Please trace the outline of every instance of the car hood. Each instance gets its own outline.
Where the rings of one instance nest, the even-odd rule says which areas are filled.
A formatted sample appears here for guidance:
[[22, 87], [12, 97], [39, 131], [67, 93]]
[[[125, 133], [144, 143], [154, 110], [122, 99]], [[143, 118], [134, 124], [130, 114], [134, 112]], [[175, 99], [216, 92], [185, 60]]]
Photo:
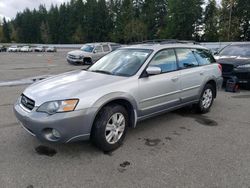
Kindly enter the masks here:
[[218, 60], [217, 58], [217, 62], [221, 64], [228, 64], [236, 66], [247, 64], [250, 64], [250, 58], [241, 57], [233, 56], [227, 57], [229, 56], [221, 56]]
[[76, 56], [90, 56], [91, 53], [82, 51], [83, 50], [73, 50], [75, 51], [71, 51], [67, 54], [71, 55]]
[[126, 77], [122, 77], [103, 74], [93, 72], [85, 71], [81, 71], [77, 70], [79, 71], [74, 71], [62, 74], [55, 76], [49, 78], [38, 82], [30, 86], [24, 91], [24, 95], [34, 100], [35, 100], [36, 106], [38, 106], [45, 102], [50, 101], [57, 100], [61, 100], [73, 98], [78, 98], [79, 94], [83, 95], [82, 94], [89, 91], [93, 89], [97, 89], [98, 87], [102, 87], [106, 85], [112, 84], [119, 81], [126, 79]]

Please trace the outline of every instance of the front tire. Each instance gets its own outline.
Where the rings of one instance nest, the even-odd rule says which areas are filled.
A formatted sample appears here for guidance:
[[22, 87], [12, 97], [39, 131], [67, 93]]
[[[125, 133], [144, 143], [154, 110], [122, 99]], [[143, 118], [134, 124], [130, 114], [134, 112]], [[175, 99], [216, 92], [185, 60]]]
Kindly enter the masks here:
[[91, 139], [96, 146], [100, 149], [106, 152], [112, 151], [120, 147], [125, 137], [128, 125], [129, 120], [127, 111], [126, 110], [122, 105], [112, 105], [104, 106], [98, 114], [94, 123], [91, 135]]
[[205, 113], [209, 112], [210, 109], [213, 103], [215, 95], [215, 88], [210, 84], [206, 84], [201, 95], [199, 102], [196, 106], [196, 109], [198, 113]]

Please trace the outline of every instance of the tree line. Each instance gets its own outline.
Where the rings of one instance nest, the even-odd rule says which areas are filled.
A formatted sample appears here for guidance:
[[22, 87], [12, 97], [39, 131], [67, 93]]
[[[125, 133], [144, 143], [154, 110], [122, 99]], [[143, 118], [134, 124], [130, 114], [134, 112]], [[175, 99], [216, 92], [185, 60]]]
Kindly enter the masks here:
[[53, 5], [47, 10], [44, 5], [40, 5], [38, 9], [31, 10], [27, 8], [22, 12], [17, 13], [14, 19], [7, 22], [5, 18], [0, 26], [0, 42], [42, 43], [53, 43], [57, 44], [95, 42], [98, 41], [110, 41], [122, 43], [128, 43], [146, 40], [164, 38], [203, 41], [250, 41], [250, 0], [222, 0], [220, 4], [217, 4], [216, 0], [209, 0], [205, 4], [204, 0], [105, 0], [71, 0], [70, 2], [59, 5]]

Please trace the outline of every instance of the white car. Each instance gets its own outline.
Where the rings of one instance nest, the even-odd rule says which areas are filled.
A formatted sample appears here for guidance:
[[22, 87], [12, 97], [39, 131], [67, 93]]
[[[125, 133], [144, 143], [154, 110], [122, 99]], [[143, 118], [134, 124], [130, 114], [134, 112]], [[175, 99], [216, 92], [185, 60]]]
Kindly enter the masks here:
[[10, 46], [7, 51], [10, 52], [19, 52], [20, 50], [21, 49], [17, 46]]
[[34, 50], [29, 46], [24, 46], [19, 50], [22, 52], [32, 52]]

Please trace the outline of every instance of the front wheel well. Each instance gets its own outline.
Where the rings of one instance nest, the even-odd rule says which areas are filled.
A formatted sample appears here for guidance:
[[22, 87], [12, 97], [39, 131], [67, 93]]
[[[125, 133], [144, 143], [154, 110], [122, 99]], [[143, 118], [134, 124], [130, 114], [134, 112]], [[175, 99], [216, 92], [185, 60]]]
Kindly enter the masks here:
[[134, 127], [136, 119], [133, 105], [127, 100], [125, 99], [114, 99], [116, 100], [110, 101], [102, 106], [99, 110], [96, 115], [97, 116], [101, 109], [102, 111], [103, 107], [111, 105], [120, 105], [124, 107], [127, 111], [129, 116], [129, 125], [127, 126], [132, 127]]

